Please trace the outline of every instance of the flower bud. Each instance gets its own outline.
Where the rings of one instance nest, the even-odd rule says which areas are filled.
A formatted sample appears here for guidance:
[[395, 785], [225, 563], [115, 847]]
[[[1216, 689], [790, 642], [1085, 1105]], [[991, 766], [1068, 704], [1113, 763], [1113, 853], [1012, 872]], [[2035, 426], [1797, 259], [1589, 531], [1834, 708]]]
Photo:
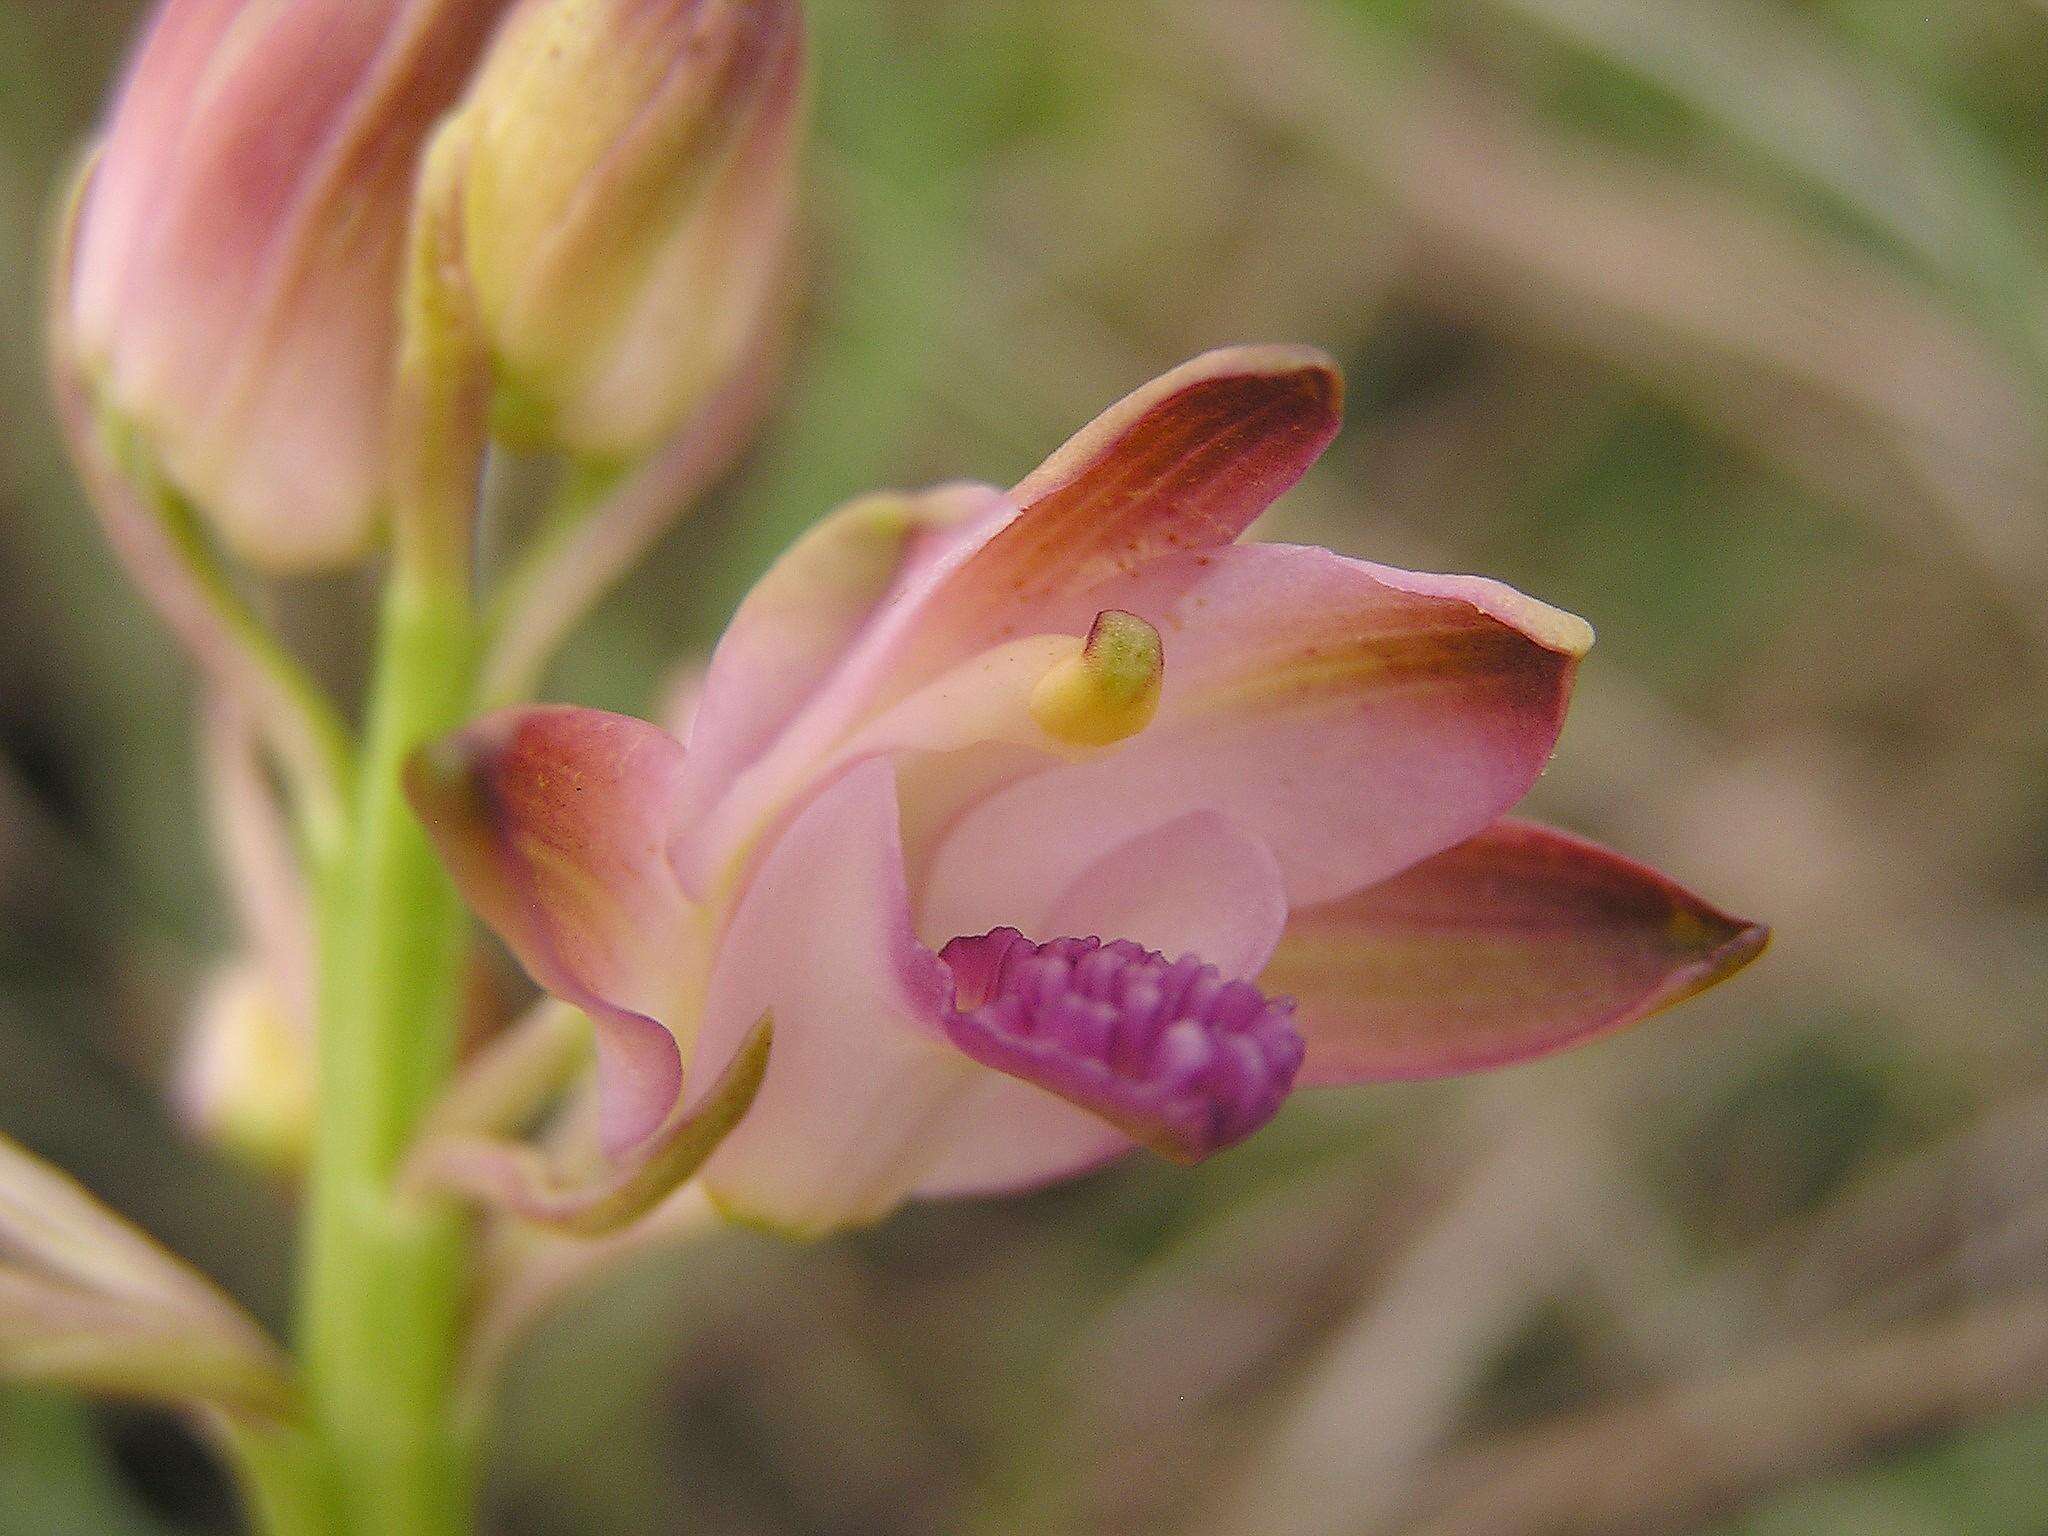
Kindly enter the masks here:
[[760, 334], [778, 293], [793, 214], [793, 185], [803, 67], [802, 21], [796, 0], [525, 0], [487, 57], [465, 116], [471, 136], [460, 218], [472, 301], [496, 370], [498, 426], [506, 436], [596, 459], [636, 459], [664, 441], [725, 381]]
[[311, 1043], [293, 1021], [268, 978], [253, 964], [229, 966], [215, 975], [199, 999], [184, 1046], [173, 1096], [182, 1120], [199, 1137], [265, 1172], [290, 1175], [302, 1170], [310, 1149], [314, 1117], [314, 1064]]
[[134, 432], [172, 486], [204, 512], [236, 553], [269, 570], [328, 566], [358, 555], [373, 536], [387, 490], [389, 419], [401, 263], [420, 149], [434, 123], [459, 96], [508, 0], [165, 0], [132, 64], [79, 210], [59, 320], [64, 367], [82, 373], [96, 404]]

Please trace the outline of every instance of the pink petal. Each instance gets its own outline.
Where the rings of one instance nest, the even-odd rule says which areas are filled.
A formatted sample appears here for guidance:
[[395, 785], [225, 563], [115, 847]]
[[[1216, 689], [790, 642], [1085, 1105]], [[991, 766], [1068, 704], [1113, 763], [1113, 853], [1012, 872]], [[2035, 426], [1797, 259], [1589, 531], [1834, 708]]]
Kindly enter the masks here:
[[1055, 901], [1047, 926], [1051, 934], [1126, 939], [1173, 957], [1193, 952], [1231, 978], [1255, 978], [1279, 941], [1288, 914], [1280, 867], [1264, 844], [1237, 824], [1212, 810], [1199, 810], [1132, 839], [1096, 861]]
[[665, 854], [685, 752], [672, 737], [645, 722], [588, 709], [547, 706], [493, 715], [420, 755], [407, 778], [414, 806], [470, 902], [509, 945], [541, 986], [592, 1015], [598, 1024], [606, 1145], [616, 1152], [640, 1140], [661, 1123], [676, 1101], [682, 1070], [676, 1037], [689, 987], [701, 973], [702, 942], [693, 910], [676, 882]]
[[657, 690], [658, 707], [652, 712], [655, 720], [665, 731], [686, 743], [702, 701], [706, 677], [705, 665], [695, 662], [685, 662], [673, 668]]
[[481, 1134], [429, 1138], [419, 1149], [409, 1170], [415, 1183], [467, 1195], [531, 1224], [586, 1237], [612, 1235], [650, 1215], [690, 1179], [747, 1111], [761, 1083], [771, 1048], [771, 1030], [764, 1021], [753, 1031], [703, 1101], [684, 1113], [679, 1108], [655, 1131], [597, 1175], [566, 1173], [534, 1146]]
[[1582, 623], [1490, 581], [1399, 572], [1303, 547], [1247, 546], [1172, 558], [1090, 595], [1149, 618], [1163, 633], [1166, 658], [1165, 696], [1156, 722], [1120, 749], [1024, 778], [965, 813], [938, 847], [925, 886], [926, 911], [963, 932], [981, 931], [986, 916], [1008, 910], [1015, 890], [1060, 889], [1075, 881], [1103, 849], [1197, 810], [1226, 815], [1273, 852], [1292, 906], [1332, 899], [1387, 877], [1482, 830], [1522, 796], [1550, 757], [1574, 669], [1591, 636]]
[[977, 1076], [958, 1098], [952, 1121], [954, 1132], [935, 1148], [913, 1193], [918, 1198], [949, 1198], [1021, 1193], [1085, 1174], [1136, 1149], [1131, 1136], [1096, 1115], [1032, 1083], [1002, 1073], [977, 1069]]
[[718, 839], [715, 828], [742, 819], [730, 812], [714, 824], [714, 814], [743, 777], [750, 806], [771, 806], [800, 790], [832, 747], [873, 710], [898, 639], [936, 584], [1011, 514], [1010, 504], [993, 488], [960, 484], [913, 495], [868, 497], [835, 513], [783, 557], [742, 604], [713, 657], [692, 724], [678, 819], [686, 831], [674, 857], [691, 889], [703, 891], [730, 848]]
[[1297, 911], [1260, 984], [1296, 998], [1308, 1049], [1303, 1081], [1329, 1083], [1442, 1076], [1512, 1064], [1624, 1027], [1722, 980], [1757, 958], [1768, 931], [1714, 909], [1658, 872], [1576, 837], [1525, 822], [1507, 820], [1392, 879], [1340, 900]]
[[1010, 926], [1039, 941], [1057, 937], [1123, 938], [1174, 957], [1192, 951], [1230, 977], [1256, 978], [1284, 930], [1288, 911], [1278, 866], [1263, 844], [1223, 815], [1203, 809], [1137, 835], [1102, 854], [1063, 890], [1036, 888], [1023, 881], [1008, 882], [1004, 907], [950, 911], [927, 900], [920, 911], [919, 932], [936, 948], [953, 937]]
[[847, 666], [852, 651], [888, 599], [915, 603], [922, 582], [956, 545], [958, 530], [991, 511], [1008, 507], [991, 488], [947, 486], [917, 496], [880, 494], [851, 503], [824, 520], [783, 555], [744, 600], [723, 637], [705, 677], [694, 720], [687, 780], [693, 806], [709, 802], [773, 743], [826, 679]]
[[1313, 464], [1336, 434], [1341, 421], [1342, 377], [1326, 354], [1300, 345], [1221, 348], [1196, 358], [1138, 389], [1081, 430], [1011, 493], [1018, 513], [932, 594], [907, 663], [913, 676], [1003, 638], [1066, 626], [1045, 623], [1045, 612], [1067, 607], [1065, 600], [1176, 551], [1200, 551], [1229, 545]]
[[811, 802], [769, 851], [723, 938], [707, 1001], [704, 1032], [690, 1071], [689, 1093], [702, 1093], [758, 1019], [770, 1016], [775, 1036], [765, 1080], [750, 1112], [705, 1167], [705, 1189], [729, 1213], [807, 1234], [872, 1219], [894, 1208], [922, 1179], [934, 1141], [949, 1123], [962, 1092], [983, 1070], [955, 1051], [938, 1032], [953, 995], [950, 974], [910, 931], [891, 766], [875, 759], [851, 770]]
[[1033, 691], [1051, 668], [1079, 653], [1083, 642], [1070, 635], [1041, 635], [1015, 640], [972, 657], [816, 755], [780, 754], [742, 776], [709, 814], [684, 830], [675, 851], [676, 865], [695, 889], [712, 889], [737, 876], [744, 854], [761, 844], [763, 835], [801, 807], [815, 787], [862, 761], [901, 756], [914, 826], [910, 830], [920, 853], [928, 839], [931, 802], [957, 807], [980, 798], [1001, 781], [1071, 753], [1036, 721], [1030, 707]]

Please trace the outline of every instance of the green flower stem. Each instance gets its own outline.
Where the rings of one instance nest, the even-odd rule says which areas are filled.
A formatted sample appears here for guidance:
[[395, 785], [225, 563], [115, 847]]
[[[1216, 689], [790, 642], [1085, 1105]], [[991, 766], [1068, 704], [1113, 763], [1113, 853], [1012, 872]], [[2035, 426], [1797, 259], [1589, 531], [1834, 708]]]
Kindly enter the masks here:
[[339, 1536], [338, 1514], [330, 1469], [322, 1445], [299, 1429], [253, 1423], [222, 1417], [214, 1426], [216, 1438], [238, 1476], [252, 1521], [270, 1536]]
[[114, 548], [136, 581], [221, 687], [252, 706], [291, 788], [290, 800], [308, 857], [318, 860], [337, 858], [345, 834], [346, 804], [354, 746], [331, 700], [291, 655], [242, 594], [204, 530], [199, 511], [170, 484], [134, 430], [117, 418], [104, 414], [79, 431], [81, 452], [96, 486], [95, 504], [113, 535]]
[[487, 375], [460, 284], [457, 202], [469, 129], [458, 114], [430, 145], [414, 210], [396, 391], [399, 429], [393, 466], [392, 555], [346, 852], [321, 878], [320, 1114], [307, 1218], [301, 1347], [313, 1425], [329, 1460], [340, 1536], [466, 1536], [475, 1529], [475, 1447], [455, 1398], [470, 1271], [466, 1220], [454, 1202], [399, 1191], [401, 1165], [456, 1064], [467, 921], [461, 902], [407, 805], [401, 775], [418, 746], [463, 724], [474, 698], [479, 628], [469, 589], [475, 503], [486, 444]]
[[610, 464], [569, 464], [531, 540], [490, 598], [485, 626], [487, 641], [479, 696], [489, 708], [501, 707], [530, 698], [564, 633], [582, 616], [592, 592], [574, 591], [557, 597], [549, 592], [550, 585], [601, 589], [603, 576], [583, 569], [589, 563], [575, 558], [589, 539], [592, 526], [613, 499], [636, 488], [639, 479], [658, 472], [652, 464], [633, 474]]
[[322, 879], [320, 1114], [308, 1218], [302, 1343], [313, 1422], [331, 1460], [343, 1536], [464, 1536], [473, 1529], [474, 1457], [453, 1402], [467, 1271], [465, 1222], [452, 1203], [396, 1198], [395, 1177], [416, 1129], [451, 1073], [456, 1054], [466, 921], [458, 897], [406, 805], [401, 783], [404, 762], [417, 745], [463, 722], [472, 691], [476, 628], [463, 575], [446, 563], [405, 559], [402, 551], [390, 579], [347, 853]]

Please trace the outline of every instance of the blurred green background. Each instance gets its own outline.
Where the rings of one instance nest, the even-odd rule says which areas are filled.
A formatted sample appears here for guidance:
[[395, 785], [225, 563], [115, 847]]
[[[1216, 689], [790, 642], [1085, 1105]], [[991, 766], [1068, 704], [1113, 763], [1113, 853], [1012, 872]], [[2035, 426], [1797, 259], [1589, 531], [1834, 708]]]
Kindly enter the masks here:
[[[1399, 563], [1493, 574], [1590, 617], [1602, 632], [1538, 812], [1651, 860], [1780, 935], [1768, 959], [1725, 989], [1597, 1049], [1479, 1081], [1311, 1096], [1246, 1147], [1190, 1173], [1143, 1161], [1025, 1201], [922, 1209], [817, 1250], [739, 1234], [640, 1259], [547, 1327], [519, 1360], [495, 1466], [495, 1530], [515, 1536], [677, 1531], [716, 1536], [1376, 1536], [1380, 1533], [2038, 1536], [2048, 1525], [2048, 947], [2048, 0], [815, 0], [818, 97], [809, 302], [791, 389], [746, 465], [607, 606], [556, 672], [554, 696], [645, 711], [664, 672], [704, 647], [773, 550], [842, 496], [880, 484], [1017, 476], [1102, 405], [1170, 363], [1227, 340], [1311, 340], [1343, 359], [1353, 388], [1345, 436], [1265, 530]], [[43, 217], [137, 19], [135, 0], [0, 1], [0, 1122], [279, 1318], [290, 1268], [290, 1197], [185, 1141], [159, 1099], [192, 987], [232, 941], [193, 785], [190, 678], [103, 555], [54, 443], [36, 348]], [[0, 1536], [230, 1531], [228, 1494], [172, 1420], [0, 1394]], [[284, 614], [314, 653], [342, 646], [358, 591], [341, 581], [285, 595]]]

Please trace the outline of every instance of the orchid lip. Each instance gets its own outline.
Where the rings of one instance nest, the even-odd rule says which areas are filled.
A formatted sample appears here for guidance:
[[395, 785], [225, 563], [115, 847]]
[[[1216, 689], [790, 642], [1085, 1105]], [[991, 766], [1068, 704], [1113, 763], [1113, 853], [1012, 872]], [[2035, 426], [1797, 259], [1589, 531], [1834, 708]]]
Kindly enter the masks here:
[[953, 939], [940, 954], [953, 973], [957, 1004], [943, 1023], [952, 1044], [983, 1065], [1020, 1077], [1092, 1111], [1174, 1161], [1195, 1162], [1248, 1137], [1274, 1117], [1292, 1087], [1306, 1049], [1292, 1022], [1292, 1000], [1269, 998], [1250, 982], [1229, 979], [1191, 953], [1173, 961], [1128, 940], [1062, 937], [1036, 944], [1013, 928], [998, 928], [985, 935]]

